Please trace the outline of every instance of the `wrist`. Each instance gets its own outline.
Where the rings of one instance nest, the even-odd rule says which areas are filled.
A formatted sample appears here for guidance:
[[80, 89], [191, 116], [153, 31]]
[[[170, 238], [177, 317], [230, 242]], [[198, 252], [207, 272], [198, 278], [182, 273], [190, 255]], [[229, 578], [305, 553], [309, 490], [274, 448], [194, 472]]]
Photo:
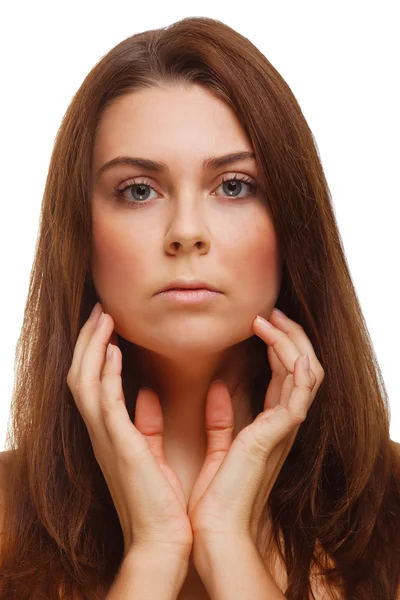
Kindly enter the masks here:
[[175, 573], [176, 576], [185, 579], [188, 570], [190, 553], [188, 554], [184, 551], [178, 550], [169, 546], [132, 546], [126, 553], [123, 560], [133, 564], [138, 564], [145, 565], [149, 570], [153, 567], [157, 569], [164, 569], [171, 573]]
[[256, 546], [250, 536], [244, 535], [225, 535], [223, 540], [220, 536], [204, 540], [197, 546], [195, 564], [198, 572], [210, 597], [222, 600], [230, 600], [234, 598], [251, 598], [255, 600], [265, 598], [284, 600], [283, 592], [274, 579], [265, 564]]
[[234, 534], [225, 534], [221, 535], [209, 536], [205, 538], [195, 538], [193, 545], [193, 562], [200, 576], [202, 577], [209, 573], [212, 567], [221, 556], [232, 554], [237, 554], [238, 549], [243, 553], [254, 551], [254, 544], [250, 536]]
[[115, 579], [107, 595], [107, 600], [115, 600], [123, 598], [157, 598], [161, 600], [176, 600], [185, 580], [188, 568], [180, 556], [170, 555], [165, 548], [162, 555], [159, 548], [135, 548], [130, 549], [125, 555]]

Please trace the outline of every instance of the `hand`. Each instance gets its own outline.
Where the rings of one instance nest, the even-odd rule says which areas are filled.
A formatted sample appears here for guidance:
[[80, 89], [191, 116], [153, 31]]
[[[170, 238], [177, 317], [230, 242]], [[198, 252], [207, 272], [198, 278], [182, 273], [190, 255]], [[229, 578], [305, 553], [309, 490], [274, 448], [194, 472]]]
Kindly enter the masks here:
[[124, 557], [133, 549], [168, 552], [169, 557], [176, 554], [177, 558], [189, 559], [193, 540], [183, 487], [178, 477], [166, 462], [163, 446], [163, 415], [157, 395], [151, 390], [140, 390], [136, 402], [134, 425], [127, 412], [121, 379], [122, 353], [115, 344], [111, 358], [106, 357], [106, 350], [110, 337], [117, 345], [118, 341], [113, 329], [114, 323], [110, 315], [104, 314], [104, 319], [100, 321], [101, 307], [98, 303], [80, 332], [75, 346], [72, 363], [67, 376], [67, 382], [88, 431], [96, 459], [102, 471], [111, 494], [122, 528], [125, 547]]
[[[295, 440], [300, 425], [305, 419], [308, 411], [324, 378], [324, 371], [316, 356], [311, 343], [301, 326], [285, 316], [281, 318], [273, 311], [270, 319], [272, 328], [253, 320], [253, 330], [268, 346], [267, 352], [272, 374], [271, 380], [265, 395], [264, 409], [251, 424], [241, 430], [233, 441], [234, 421], [231, 399], [226, 384], [215, 381], [210, 387], [206, 401], [205, 422], [207, 437], [207, 447], [205, 461], [192, 490], [188, 505], [188, 514], [192, 525], [194, 546], [193, 556], [196, 562], [196, 547], [203, 543], [249, 538], [256, 544], [256, 537], [259, 520], [272, 488]], [[301, 355], [309, 355], [310, 369], [303, 367]]]

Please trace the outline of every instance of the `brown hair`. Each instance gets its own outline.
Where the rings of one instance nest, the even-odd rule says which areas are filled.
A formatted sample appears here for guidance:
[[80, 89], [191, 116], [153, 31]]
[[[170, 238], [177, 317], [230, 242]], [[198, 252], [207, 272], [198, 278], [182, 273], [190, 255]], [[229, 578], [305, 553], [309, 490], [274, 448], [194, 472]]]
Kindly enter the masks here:
[[[270, 62], [249, 40], [221, 22], [208, 18], [185, 18], [169, 26], [136, 34], [119, 43], [94, 66], [73, 98], [57, 134], [45, 186], [40, 227], [21, 333], [16, 348], [16, 375], [6, 445], [14, 451], [7, 481], [6, 530], [3, 535], [0, 570], [1, 599], [56, 598], [62, 586], [65, 599], [97, 598], [109, 588], [119, 568], [124, 549], [121, 527], [107, 486], [92, 450], [91, 441], [66, 381], [77, 337], [98, 298], [90, 274], [91, 237], [90, 182], [92, 149], [101, 112], [120, 95], [166, 83], [198, 84], [225, 101], [235, 112], [252, 141], [283, 258], [283, 278], [277, 306], [304, 328], [324, 369], [325, 378], [270, 494], [264, 513], [272, 518], [274, 540], [288, 569], [287, 600], [308, 599], [311, 563], [323, 569], [329, 564], [322, 557], [329, 558], [336, 567], [326, 573], [332, 586], [338, 585], [344, 598], [395, 600], [399, 584], [400, 522], [400, 462], [389, 434], [389, 409], [386, 389], [351, 277], [331, 202], [331, 197], [314, 139], [292, 91]], [[253, 336], [254, 370], [250, 375], [253, 416], [262, 411], [264, 396], [271, 375], [263, 341]], [[122, 379], [126, 398], [133, 386], [123, 360], [130, 343], [120, 338], [123, 361]], [[257, 542], [261, 548], [268, 545], [259, 528]], [[128, 412], [134, 415], [134, 403], [129, 403]], [[324, 554], [316, 554], [317, 541]]]

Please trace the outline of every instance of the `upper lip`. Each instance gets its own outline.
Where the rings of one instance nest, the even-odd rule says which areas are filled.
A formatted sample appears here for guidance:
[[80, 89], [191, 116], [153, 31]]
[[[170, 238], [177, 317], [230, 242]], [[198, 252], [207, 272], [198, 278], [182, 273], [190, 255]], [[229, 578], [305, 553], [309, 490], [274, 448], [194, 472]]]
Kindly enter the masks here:
[[219, 290], [214, 286], [204, 280], [183, 278], [178, 278], [165, 286], [160, 292], [172, 289], [207, 289], [218, 292]]

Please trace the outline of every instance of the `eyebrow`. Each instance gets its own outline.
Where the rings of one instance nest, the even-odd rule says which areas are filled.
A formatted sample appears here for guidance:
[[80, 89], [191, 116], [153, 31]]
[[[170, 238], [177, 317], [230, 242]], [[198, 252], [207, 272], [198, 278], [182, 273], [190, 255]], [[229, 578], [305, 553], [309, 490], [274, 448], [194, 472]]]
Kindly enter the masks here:
[[[146, 170], [156, 172], [162, 172], [168, 169], [166, 163], [143, 158], [126, 156], [119, 156], [110, 160], [103, 164], [96, 174], [96, 182], [104, 172], [118, 165], [124, 164], [122, 165], [138, 166]], [[241, 151], [218, 156], [214, 156], [205, 158], [202, 164], [203, 170], [210, 169], [216, 169], [233, 163], [241, 160], [252, 159], [256, 158], [255, 152]]]

